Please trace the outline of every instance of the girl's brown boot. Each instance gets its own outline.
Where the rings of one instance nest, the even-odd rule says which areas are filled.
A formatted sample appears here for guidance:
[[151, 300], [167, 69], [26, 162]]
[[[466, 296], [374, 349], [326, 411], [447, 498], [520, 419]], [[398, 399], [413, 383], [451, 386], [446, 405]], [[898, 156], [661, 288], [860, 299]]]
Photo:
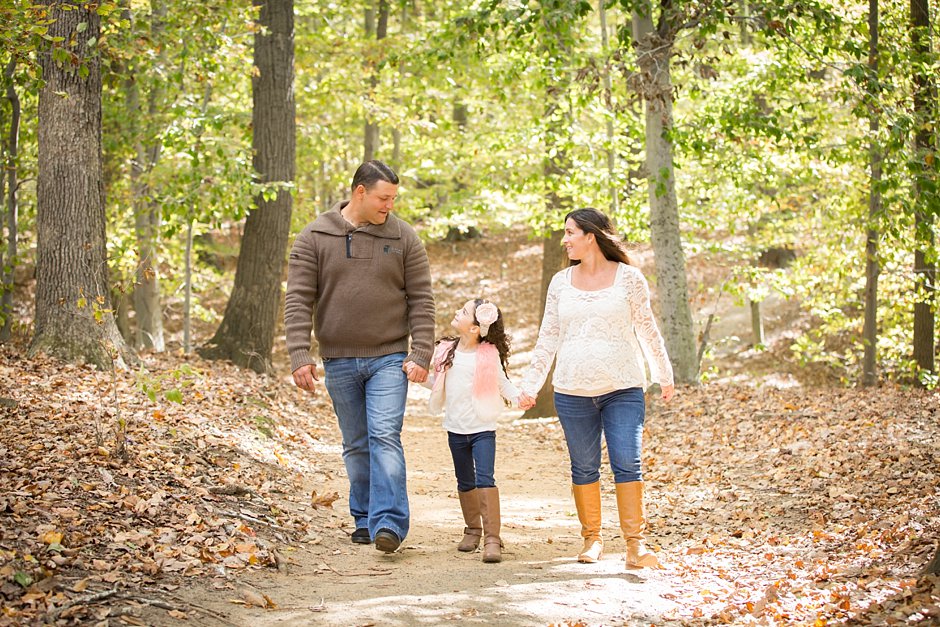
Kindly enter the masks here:
[[501, 552], [502, 544], [500, 536], [501, 517], [500, 512], [499, 494], [497, 486], [489, 488], [480, 488], [476, 490], [480, 495], [480, 503], [484, 536], [482, 561], [486, 563], [496, 563], [501, 561]]
[[464, 530], [464, 535], [457, 548], [461, 552], [474, 552], [479, 545], [483, 532], [481, 521], [481, 513], [479, 492], [476, 488], [465, 492], [457, 492], [466, 526]]

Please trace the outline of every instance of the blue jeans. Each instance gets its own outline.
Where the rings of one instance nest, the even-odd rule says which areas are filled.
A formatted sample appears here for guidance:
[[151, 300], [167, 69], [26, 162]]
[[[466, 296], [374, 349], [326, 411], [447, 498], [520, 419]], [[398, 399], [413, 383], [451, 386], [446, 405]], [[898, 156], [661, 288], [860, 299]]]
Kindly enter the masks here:
[[357, 528], [368, 528], [372, 538], [379, 529], [386, 528], [395, 532], [403, 540], [409, 531], [409, 508], [406, 484], [406, 467], [401, 438], [408, 383], [406, 374], [401, 370], [406, 353], [395, 353], [386, 356], [363, 358], [324, 358], [325, 386], [331, 398], [343, 439], [343, 458], [350, 483], [349, 507]]
[[448, 432], [448, 443], [453, 459], [458, 491], [464, 492], [478, 488], [486, 488], [495, 487], [494, 469], [496, 448], [495, 443], [495, 431], [485, 431], [473, 434], [460, 434]]
[[596, 397], [585, 397], [554, 393], [554, 400], [567, 443], [571, 465], [572, 484], [581, 485], [593, 483], [600, 479], [601, 449], [601, 437], [602, 431], [607, 441], [608, 455], [616, 483], [642, 481], [641, 459], [643, 426], [645, 418], [645, 401], [642, 388], [631, 388], [612, 392]]

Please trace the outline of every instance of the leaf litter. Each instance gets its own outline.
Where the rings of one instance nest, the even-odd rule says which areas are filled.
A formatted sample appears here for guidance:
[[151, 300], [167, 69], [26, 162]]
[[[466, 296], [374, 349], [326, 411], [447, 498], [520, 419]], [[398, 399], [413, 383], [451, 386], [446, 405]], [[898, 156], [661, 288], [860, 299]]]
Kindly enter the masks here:
[[[348, 517], [331, 509], [338, 495], [325, 489], [326, 480], [342, 472], [335, 421], [324, 396], [312, 400], [289, 382], [180, 354], [146, 355], [148, 372], [104, 373], [43, 358], [25, 359], [23, 347], [0, 346], [0, 624], [141, 624], [144, 609], [157, 608], [176, 620], [223, 617], [183, 601], [174, 591], [197, 582], [220, 588], [230, 601], [258, 611], [277, 611], [276, 599], [245, 584], [253, 571], [285, 567], [279, 550], [299, 544], [348, 542]], [[872, 390], [837, 387], [776, 387], [752, 378], [753, 384], [726, 382], [681, 389], [674, 402], [663, 407], [650, 395], [644, 455], [649, 535], [674, 586], [676, 609], [662, 618], [663, 625], [851, 625], [940, 624], [940, 586], [937, 576], [921, 574], [940, 541], [940, 401], [935, 393], [887, 385]], [[519, 347], [531, 346], [538, 321], [525, 303], [536, 301], [539, 246], [506, 239], [429, 247], [434, 262], [439, 328], [445, 328], [457, 303], [483, 289], [498, 295]], [[539, 442], [539, 450], [565, 451], [558, 422], [533, 421], [503, 434]], [[123, 437], [127, 459], [117, 454]], [[481, 282], [496, 267], [499, 275]]]

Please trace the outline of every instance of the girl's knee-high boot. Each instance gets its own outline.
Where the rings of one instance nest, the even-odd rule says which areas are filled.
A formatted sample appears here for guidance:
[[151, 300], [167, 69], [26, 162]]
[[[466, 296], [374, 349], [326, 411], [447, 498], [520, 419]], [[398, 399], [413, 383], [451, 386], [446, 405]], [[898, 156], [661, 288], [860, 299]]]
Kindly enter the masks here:
[[480, 542], [483, 533], [479, 490], [475, 489], [463, 492], [458, 492], [459, 499], [466, 526], [464, 530], [464, 535], [458, 546], [458, 551], [465, 552], [471, 552], [475, 551]]
[[582, 563], [594, 563], [599, 559], [603, 551], [603, 541], [601, 537], [601, 500], [600, 483], [597, 481], [591, 484], [581, 485], [573, 484], [572, 489], [579, 519], [582, 527], [581, 534], [584, 540], [582, 549], [578, 556], [578, 561]]
[[645, 546], [645, 537], [646, 521], [644, 513], [643, 496], [643, 489], [644, 485], [642, 481], [617, 483], [616, 488], [617, 501], [621, 527], [626, 545], [625, 565], [632, 568], [653, 567], [658, 566], [658, 557]]
[[500, 512], [499, 494], [497, 486], [489, 488], [480, 488], [476, 490], [480, 495], [480, 502], [484, 535], [482, 561], [486, 563], [496, 563], [501, 561], [501, 550], [502, 544], [500, 536], [501, 517]]

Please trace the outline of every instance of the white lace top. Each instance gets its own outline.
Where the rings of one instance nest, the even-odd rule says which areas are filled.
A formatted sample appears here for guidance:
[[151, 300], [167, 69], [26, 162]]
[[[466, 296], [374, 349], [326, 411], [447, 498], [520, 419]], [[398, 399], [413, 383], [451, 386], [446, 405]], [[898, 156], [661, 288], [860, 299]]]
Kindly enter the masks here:
[[673, 373], [663, 340], [652, 313], [647, 280], [637, 268], [621, 263], [618, 267], [614, 282], [609, 288], [592, 291], [579, 290], [571, 285], [571, 267], [558, 272], [553, 278], [548, 289], [545, 310], [531, 364], [520, 385], [520, 390], [533, 397], [540, 391], [553, 361], [557, 358], [552, 384], [557, 392], [580, 396], [598, 396], [615, 390], [647, 386], [644, 358], [649, 363], [652, 380], [662, 385], [673, 385]]

